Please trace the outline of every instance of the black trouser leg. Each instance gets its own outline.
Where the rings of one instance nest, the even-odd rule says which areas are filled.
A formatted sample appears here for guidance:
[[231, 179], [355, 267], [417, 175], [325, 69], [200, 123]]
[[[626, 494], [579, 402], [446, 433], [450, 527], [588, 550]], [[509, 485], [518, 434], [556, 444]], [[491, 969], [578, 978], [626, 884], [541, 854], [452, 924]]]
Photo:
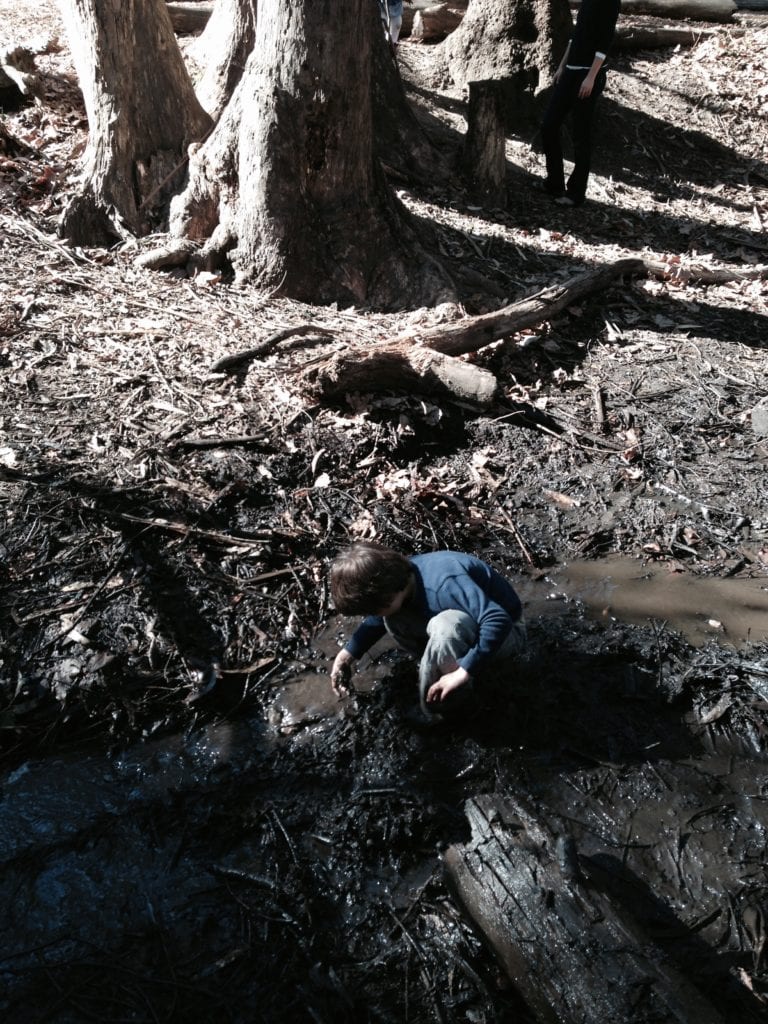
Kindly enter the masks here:
[[606, 72], [602, 70], [598, 73], [591, 95], [586, 99], [576, 99], [573, 105], [572, 119], [574, 154], [574, 167], [567, 185], [567, 195], [578, 204], [584, 200], [591, 163], [592, 133], [596, 103], [605, 86]]
[[565, 69], [554, 87], [542, 124], [542, 142], [545, 156], [547, 173], [545, 183], [545, 189], [554, 195], [562, 195], [565, 189], [561, 135], [562, 126], [577, 96], [581, 73]]

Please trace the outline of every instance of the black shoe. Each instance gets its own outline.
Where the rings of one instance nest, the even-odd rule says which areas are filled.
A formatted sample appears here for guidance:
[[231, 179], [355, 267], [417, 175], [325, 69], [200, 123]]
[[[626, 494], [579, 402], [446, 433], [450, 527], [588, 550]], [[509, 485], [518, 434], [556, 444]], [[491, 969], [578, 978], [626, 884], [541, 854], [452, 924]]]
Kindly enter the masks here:
[[580, 205], [583, 203], [583, 199], [576, 199], [566, 194], [564, 194], [554, 199], [554, 202], [558, 205], [570, 207], [575, 207]]
[[540, 189], [551, 198], [555, 199], [556, 201], [565, 194], [563, 189], [552, 188], [546, 179], [543, 179], [539, 184]]

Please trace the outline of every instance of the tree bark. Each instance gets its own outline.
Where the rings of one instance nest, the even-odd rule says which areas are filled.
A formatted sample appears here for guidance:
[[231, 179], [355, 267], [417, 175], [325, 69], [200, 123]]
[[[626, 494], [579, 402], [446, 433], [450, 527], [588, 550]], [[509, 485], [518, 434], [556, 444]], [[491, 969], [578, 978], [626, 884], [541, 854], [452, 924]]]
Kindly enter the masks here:
[[373, 150], [371, 87], [371, 47], [381, 34], [377, 6], [368, 0], [352, 0], [345, 8], [343, 31], [328, 31], [338, 20], [338, 8], [332, 0], [301, 0], [292, 4], [261, 0], [256, 27], [256, 40], [241, 80], [209, 140], [191, 156], [188, 190], [172, 204], [171, 233], [204, 242], [202, 257], [209, 262], [228, 257], [239, 280], [251, 280], [302, 301], [317, 303], [340, 302], [395, 309], [412, 302], [428, 304], [453, 298], [453, 287], [443, 269], [421, 248], [409, 214], [388, 190]]
[[504, 123], [503, 98], [498, 82], [470, 82], [467, 115], [468, 127], [461, 155], [461, 168], [468, 185], [468, 190], [474, 201], [491, 208], [504, 208], [506, 204], [506, 157]]
[[205, 134], [211, 121], [196, 100], [163, 0], [68, 0], [62, 8], [90, 126], [81, 188], [64, 211], [59, 228], [61, 234], [77, 244], [99, 244], [127, 234], [141, 235], [152, 227], [152, 213], [167, 202], [174, 170], [183, 164], [187, 145]]
[[626, 908], [614, 902], [583, 877], [580, 864], [565, 835], [557, 836], [523, 801], [512, 796], [483, 795], [469, 800], [464, 807], [473, 833], [467, 845], [450, 847], [443, 856], [448, 874], [462, 906], [480, 930], [538, 1021], [544, 1024], [599, 1024], [609, 1021], [641, 1023], [663, 1020], [669, 1024], [725, 1024], [721, 1016], [650, 941]]
[[213, 13], [204, 31], [191, 47], [191, 55], [204, 70], [195, 84], [197, 99], [215, 122], [220, 117], [242, 76], [248, 57], [254, 47], [257, 15], [257, 0], [218, 0], [213, 7]]
[[372, 73], [371, 78], [374, 143], [374, 152], [387, 172], [393, 172], [406, 180], [432, 184], [446, 180], [453, 172], [450, 163], [431, 141], [415, 115], [408, 101], [401, 76], [382, 32], [372, 42]]
[[525, 130], [539, 119], [538, 97], [551, 82], [570, 35], [572, 22], [567, 0], [516, 0], [515, 4], [506, 0], [473, 0], [460, 26], [439, 46], [446, 72], [458, 86], [464, 87], [471, 81], [498, 81], [505, 90], [504, 104], [507, 111], [506, 131]]

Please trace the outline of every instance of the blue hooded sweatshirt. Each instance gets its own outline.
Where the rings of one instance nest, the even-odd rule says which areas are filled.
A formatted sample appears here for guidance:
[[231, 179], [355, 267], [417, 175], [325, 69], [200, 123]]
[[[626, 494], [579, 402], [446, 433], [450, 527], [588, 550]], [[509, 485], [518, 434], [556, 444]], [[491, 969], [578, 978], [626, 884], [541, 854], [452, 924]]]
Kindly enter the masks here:
[[[478, 624], [477, 644], [457, 661], [470, 675], [475, 675], [502, 645], [514, 623], [521, 618], [523, 605], [512, 587], [503, 577], [484, 562], [468, 554], [450, 551], [441, 551], [415, 556], [410, 559], [414, 577], [414, 592], [408, 603], [397, 615], [419, 616], [423, 623], [425, 642], [427, 621], [442, 611], [455, 610], [467, 613]], [[371, 615], [363, 621], [344, 648], [357, 660], [386, 633], [385, 621], [380, 615]]]

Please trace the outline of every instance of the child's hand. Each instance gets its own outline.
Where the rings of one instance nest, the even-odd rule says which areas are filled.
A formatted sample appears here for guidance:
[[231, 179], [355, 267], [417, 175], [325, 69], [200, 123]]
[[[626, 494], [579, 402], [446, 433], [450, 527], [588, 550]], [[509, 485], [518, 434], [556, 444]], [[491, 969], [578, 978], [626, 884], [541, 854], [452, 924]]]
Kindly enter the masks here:
[[356, 659], [344, 649], [339, 652], [335, 659], [331, 671], [331, 684], [334, 691], [340, 698], [349, 693], [351, 688], [350, 682], [352, 671], [352, 667]]
[[427, 703], [433, 703], [442, 701], [451, 692], [457, 689], [468, 682], [471, 678], [465, 669], [459, 667], [453, 671], [444, 675], [433, 684], [427, 692]]

